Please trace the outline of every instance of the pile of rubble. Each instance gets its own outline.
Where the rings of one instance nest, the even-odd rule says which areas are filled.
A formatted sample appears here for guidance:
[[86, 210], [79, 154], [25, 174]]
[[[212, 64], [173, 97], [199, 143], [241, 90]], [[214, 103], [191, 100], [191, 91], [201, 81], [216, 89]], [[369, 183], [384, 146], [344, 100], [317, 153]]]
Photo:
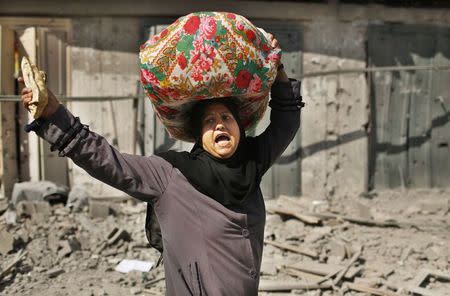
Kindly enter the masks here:
[[[432, 190], [420, 191], [384, 192], [364, 197], [344, 197], [319, 200], [305, 197], [299, 198], [281, 197], [274, 201], [267, 201], [267, 217], [264, 254], [261, 270], [260, 295], [413, 295], [450, 295], [450, 233], [449, 192]], [[160, 255], [156, 250], [149, 248], [145, 237], [144, 226], [146, 205], [131, 199], [101, 199], [89, 197], [80, 187], [70, 190], [46, 183], [45, 185], [23, 184], [17, 187], [10, 204], [0, 203], [0, 295], [165, 295], [163, 266], [154, 267]], [[147, 266], [145, 271], [130, 265], [124, 270], [117, 267], [135, 262]]]
[[337, 198], [332, 201], [281, 197], [276, 201], [267, 203], [268, 216], [267, 221], [265, 247], [261, 273], [260, 291], [302, 293], [306, 291], [310, 295], [450, 295], [450, 222], [449, 207], [450, 195], [442, 191], [412, 191], [410, 192], [385, 192], [374, 198]]

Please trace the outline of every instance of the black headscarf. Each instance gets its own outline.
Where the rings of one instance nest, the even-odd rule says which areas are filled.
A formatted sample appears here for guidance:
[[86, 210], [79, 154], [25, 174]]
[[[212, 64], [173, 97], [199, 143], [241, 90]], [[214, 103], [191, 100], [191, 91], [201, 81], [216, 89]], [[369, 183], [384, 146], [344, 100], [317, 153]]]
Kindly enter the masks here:
[[[180, 170], [194, 188], [222, 204], [227, 207], [240, 205], [258, 188], [260, 181], [258, 174], [257, 164], [254, 158], [253, 141], [245, 136], [245, 132], [239, 120], [239, 114], [236, 106], [231, 99], [216, 99], [199, 102], [193, 107], [190, 118], [191, 134], [197, 139], [193, 149], [189, 152], [182, 152], [170, 151], [157, 154]], [[201, 123], [206, 107], [212, 103], [223, 103], [230, 111], [239, 125], [240, 133], [240, 141], [234, 154], [230, 157], [226, 159], [217, 158], [212, 155], [203, 149], [201, 139]]]

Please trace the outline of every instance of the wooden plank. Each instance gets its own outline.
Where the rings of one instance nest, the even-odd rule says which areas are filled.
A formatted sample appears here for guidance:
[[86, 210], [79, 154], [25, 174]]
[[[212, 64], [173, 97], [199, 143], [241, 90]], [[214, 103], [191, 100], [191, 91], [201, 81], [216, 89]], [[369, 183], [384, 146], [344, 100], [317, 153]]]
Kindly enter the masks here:
[[[391, 91], [393, 80], [393, 76], [392, 72], [376, 72], [371, 76], [371, 95], [372, 104], [371, 108], [373, 129], [372, 130], [373, 136], [371, 145], [374, 153], [371, 176], [370, 183], [377, 188], [389, 188], [389, 181], [387, 165], [387, 149], [385, 148], [389, 143], [389, 120], [388, 116], [389, 108], [389, 103], [391, 99]], [[394, 44], [385, 40], [383, 32], [377, 27], [369, 27], [368, 32], [368, 53], [370, 66], [384, 65], [386, 60], [393, 50]]]
[[297, 212], [295, 209], [293, 210], [287, 208], [283, 208], [279, 206], [273, 207], [267, 206], [267, 211], [273, 213], [285, 215], [293, 217], [305, 223], [315, 225], [319, 224], [321, 221], [320, 219], [311, 215], [307, 215], [299, 213], [297, 209]]
[[[37, 29], [38, 45], [39, 43], [38, 53], [39, 57], [38, 62], [38, 67], [47, 73], [47, 85], [53, 92], [56, 96], [61, 95], [66, 95], [66, 65], [67, 33], [65, 30], [57, 28], [45, 28], [41, 27]], [[51, 152], [49, 143], [41, 139], [39, 140], [40, 150], [40, 157], [41, 179], [48, 180], [66, 186], [68, 185], [68, 164], [67, 158], [62, 158], [58, 156], [58, 152]]]
[[[274, 165], [269, 170], [263, 178], [261, 186], [263, 194], [265, 198], [275, 198], [281, 195], [299, 196], [301, 192], [301, 161], [300, 157], [301, 135], [300, 130]], [[294, 23], [286, 24], [286, 23], [252, 20], [255, 25], [274, 35], [283, 51], [282, 58], [282, 62], [289, 77], [300, 79], [302, 72], [303, 65], [302, 42], [302, 29], [299, 25]], [[257, 125], [255, 134], [256, 136], [263, 132], [270, 122], [270, 108], [268, 108], [261, 122]]]
[[291, 251], [292, 252], [297, 253], [308, 256], [312, 258], [317, 258], [318, 256], [317, 252], [301, 247], [288, 244], [275, 241], [264, 240], [264, 243], [267, 244], [274, 246], [283, 250]]
[[399, 294], [397, 294], [393, 292], [384, 290], [377, 289], [369, 286], [357, 283], [346, 283], [344, 286], [351, 290], [366, 293], [370, 295], [387, 296], [395, 296]]
[[[431, 110], [431, 119], [429, 128], [431, 129], [431, 145], [430, 149], [431, 157], [431, 186], [436, 187], [450, 187], [450, 162], [449, 158], [450, 152], [450, 86], [448, 82], [450, 81], [450, 71], [432, 71], [432, 77]], [[436, 54], [433, 63], [436, 65], [450, 63], [450, 29], [442, 29], [438, 34], [436, 42]]]
[[268, 291], [272, 292], [279, 291], [302, 290], [325, 289], [331, 288], [331, 284], [323, 283], [325, 284], [315, 284], [306, 282], [296, 281], [285, 281], [265, 280], [261, 280], [259, 286], [258, 291]]
[[[34, 133], [29, 133], [24, 137], [22, 142], [27, 141], [28, 143], [27, 156], [23, 158], [24, 161], [28, 160], [28, 163], [23, 165], [28, 167], [29, 181], [37, 181], [41, 180], [41, 173], [39, 157], [40, 153], [40, 149], [39, 140], [38, 136]], [[25, 55], [29, 57], [30, 61], [36, 64], [37, 60], [37, 48], [36, 44], [37, 36], [37, 31], [35, 26], [30, 26], [23, 29], [16, 30], [19, 41], [19, 53], [21, 57]], [[27, 121], [30, 122], [34, 120], [27, 111]], [[25, 171], [25, 168], [22, 169]]]
[[[431, 90], [432, 70], [428, 71], [411, 71], [411, 84], [408, 90], [410, 97], [410, 104], [408, 134], [408, 162], [407, 166], [408, 174], [408, 186], [413, 187], [431, 187], [430, 142], [430, 137], [429, 130], [431, 119], [430, 111], [431, 103]], [[398, 34], [404, 35], [407, 39], [405, 43], [409, 52], [403, 54], [411, 56], [412, 63], [419, 66], [431, 64], [436, 51], [435, 43], [436, 35], [433, 29], [422, 31], [405, 31], [399, 29]]]
[[[16, 124], [15, 120], [16, 108], [16, 103], [12, 102], [2, 102], [0, 105], [0, 115], [1, 113], [0, 127], [0, 199], [5, 197], [10, 198], [14, 184], [18, 180], [17, 152], [16, 139]], [[4, 26], [0, 26], [0, 94], [14, 94], [14, 34], [11, 28]]]

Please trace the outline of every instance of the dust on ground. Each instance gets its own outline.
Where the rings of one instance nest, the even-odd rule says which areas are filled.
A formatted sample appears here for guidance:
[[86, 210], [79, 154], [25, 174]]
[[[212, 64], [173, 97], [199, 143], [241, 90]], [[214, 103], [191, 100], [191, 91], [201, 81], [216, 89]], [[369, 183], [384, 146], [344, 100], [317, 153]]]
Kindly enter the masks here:
[[[261, 270], [260, 295], [412, 295], [413, 291], [420, 295], [450, 295], [450, 190], [428, 190], [388, 191], [374, 192], [361, 196], [334, 197], [330, 199], [308, 197], [294, 198], [284, 197], [266, 202], [268, 212], [265, 235], [266, 242]], [[4, 213], [0, 222], [0, 295], [31, 295], [35, 296], [72, 295], [164, 295], [164, 272], [162, 267], [154, 268], [149, 272], [134, 271], [127, 273], [116, 272], [115, 268], [122, 259], [134, 259], [156, 262], [160, 256], [157, 251], [148, 247], [143, 227], [145, 218], [146, 204], [132, 201], [100, 203], [106, 213], [100, 208], [75, 212], [61, 204], [33, 206], [32, 210], [23, 208], [17, 212], [16, 224], [11, 224], [11, 210], [0, 209]]]

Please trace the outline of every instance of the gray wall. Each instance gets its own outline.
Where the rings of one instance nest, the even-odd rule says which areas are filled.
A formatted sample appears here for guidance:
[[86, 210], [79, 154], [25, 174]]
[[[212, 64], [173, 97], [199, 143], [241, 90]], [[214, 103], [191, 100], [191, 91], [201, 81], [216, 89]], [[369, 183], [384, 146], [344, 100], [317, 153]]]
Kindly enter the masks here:
[[[115, 96], [135, 94], [138, 75], [137, 52], [145, 29], [155, 24], [155, 17], [159, 17], [161, 21], [198, 10], [227, 10], [242, 14], [253, 20], [282, 22], [288, 20], [302, 27], [302, 63], [299, 67], [304, 73], [349, 68], [362, 68], [367, 66], [367, 29], [370, 24], [389, 22], [412, 24], [443, 24], [450, 23], [449, 9], [422, 9], [390, 8], [377, 5], [333, 5], [286, 2], [240, 1], [210, 1], [201, 5], [194, 5], [184, 1], [169, 0], [162, 3], [158, 1], [150, 1], [144, 5], [140, 2], [98, 4], [88, 5], [86, 1], [60, 7], [49, 1], [42, 1], [42, 5], [11, 5], [0, 8], [0, 14], [18, 16], [58, 16], [68, 18], [72, 24], [69, 41], [69, 94], [79, 96], [111, 95]], [[301, 194], [321, 199], [335, 195], [351, 195], [363, 192], [367, 189], [369, 149], [369, 90], [365, 74], [341, 74], [303, 79], [302, 92], [307, 105], [302, 113], [302, 125], [299, 133], [301, 145], [298, 153], [301, 164]], [[120, 102], [72, 103], [68, 107], [95, 131], [105, 136], [123, 152], [133, 152], [133, 136], [130, 132], [134, 115], [131, 101]], [[72, 164], [70, 173], [72, 184], [86, 184], [94, 196], [115, 196], [123, 194], [95, 181]]]

